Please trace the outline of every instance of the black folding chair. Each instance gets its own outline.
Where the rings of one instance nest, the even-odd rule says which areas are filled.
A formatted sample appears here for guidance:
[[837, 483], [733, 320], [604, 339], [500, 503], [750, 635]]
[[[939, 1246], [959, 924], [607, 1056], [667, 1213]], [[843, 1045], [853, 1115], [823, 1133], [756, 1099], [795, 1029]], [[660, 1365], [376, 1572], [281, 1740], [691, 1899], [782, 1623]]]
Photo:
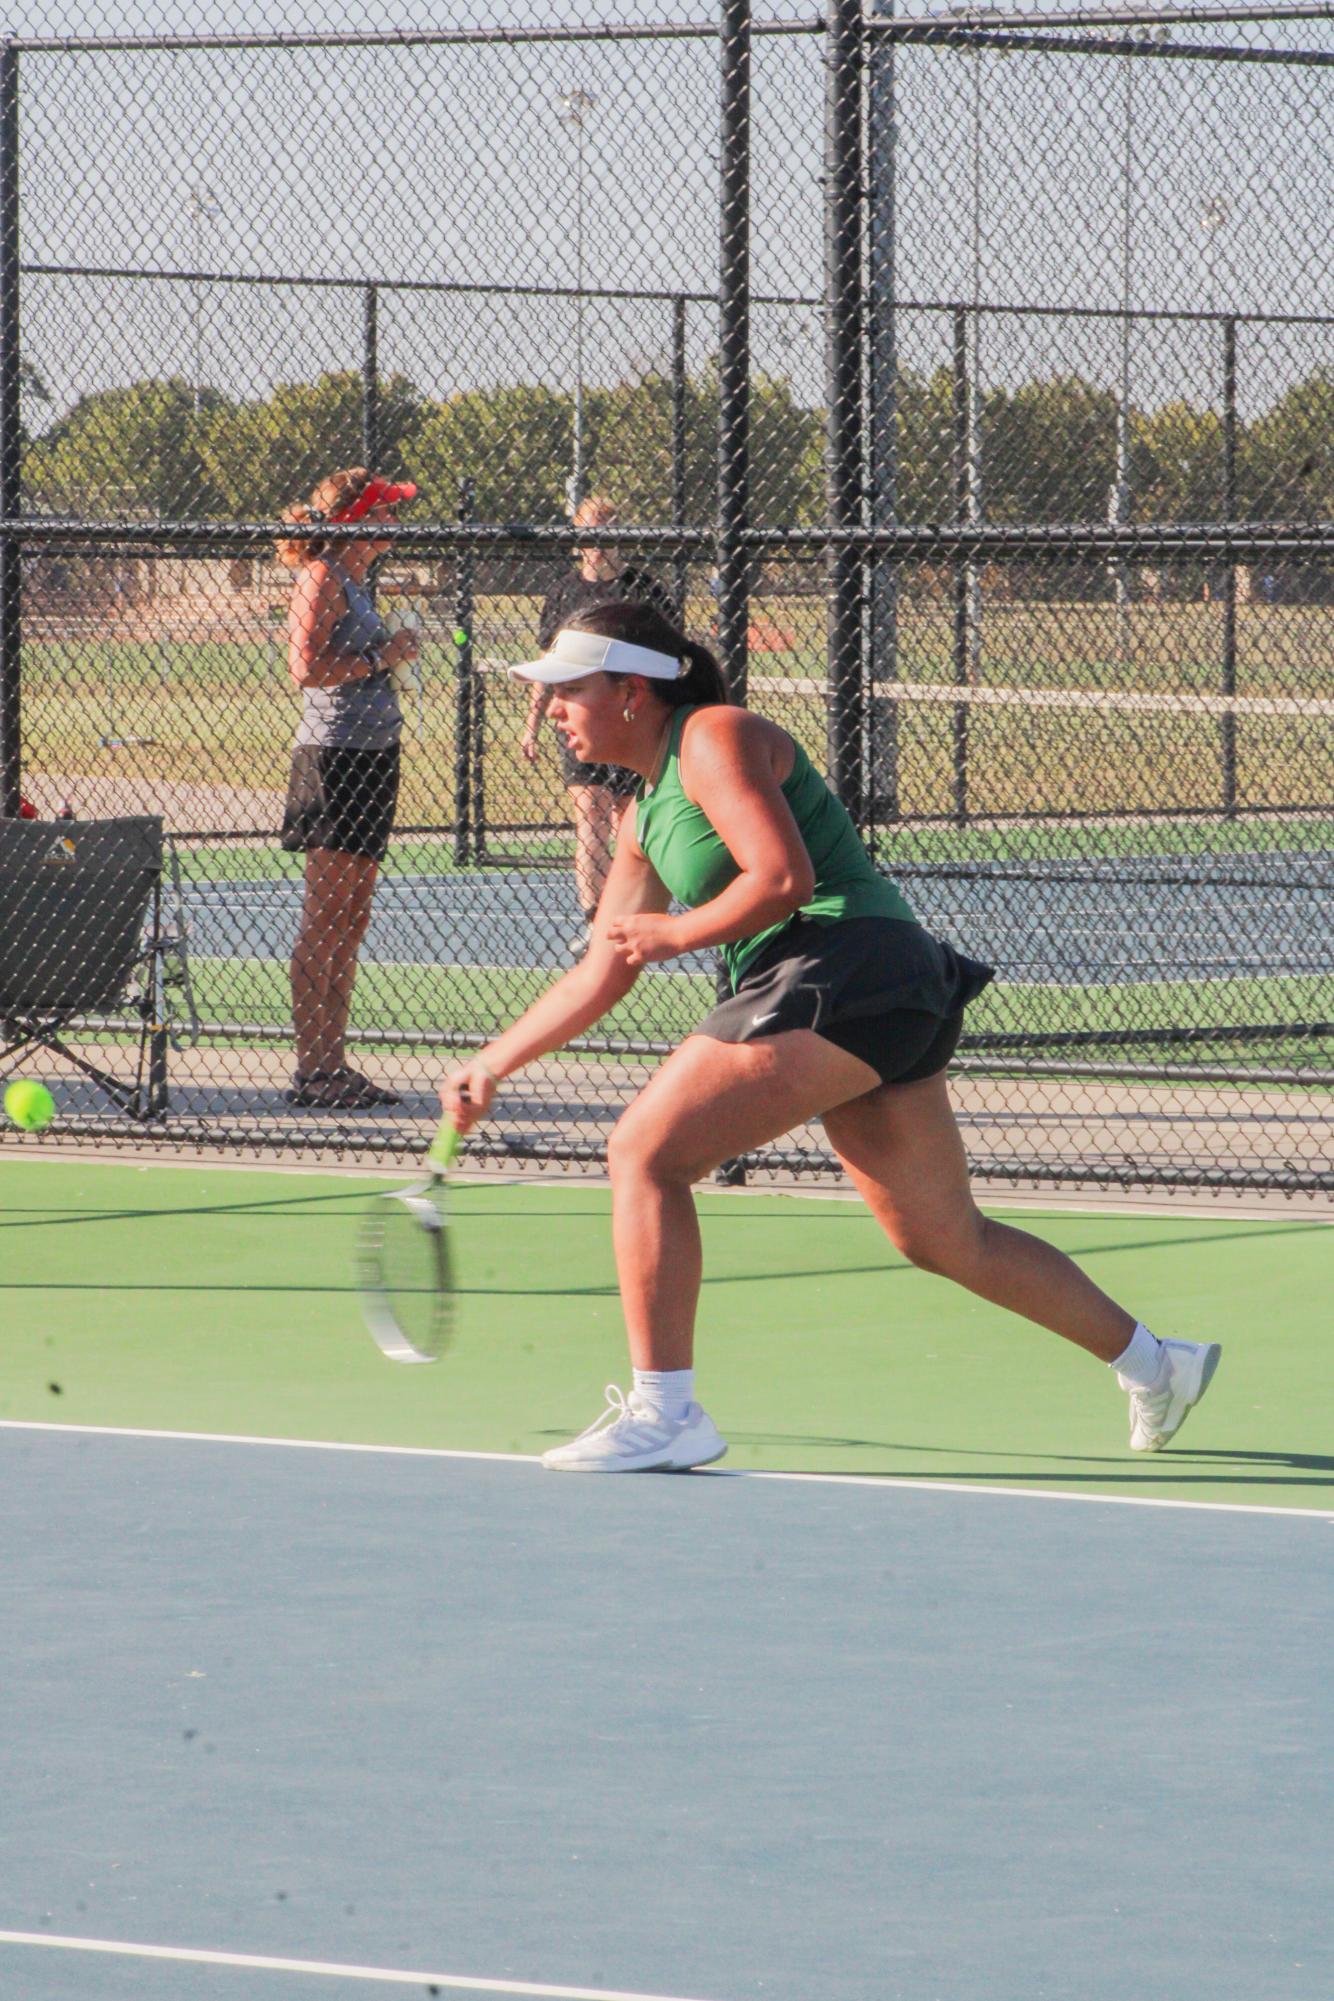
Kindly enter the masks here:
[[[168, 1050], [182, 1015], [190, 1042], [199, 1036], [189, 974], [183, 905], [175, 851], [157, 816], [90, 821], [0, 820], [0, 1078], [17, 1068], [29, 1051], [53, 1052], [96, 1083], [120, 1110], [140, 1122], [160, 1119], [168, 1109]], [[100, 1028], [103, 1037], [131, 1034], [127, 1052], [137, 1046], [132, 1076], [118, 1076], [90, 1061], [66, 1039], [73, 1029]], [[173, 921], [165, 920], [164, 860], [170, 869]]]

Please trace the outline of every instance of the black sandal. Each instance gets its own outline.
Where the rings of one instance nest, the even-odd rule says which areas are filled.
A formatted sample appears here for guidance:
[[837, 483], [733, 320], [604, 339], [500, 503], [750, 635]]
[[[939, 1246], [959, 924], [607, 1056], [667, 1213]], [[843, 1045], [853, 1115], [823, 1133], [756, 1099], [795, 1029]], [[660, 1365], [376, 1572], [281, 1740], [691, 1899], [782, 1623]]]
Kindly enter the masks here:
[[285, 1093], [286, 1100], [295, 1107], [354, 1111], [399, 1105], [400, 1097], [352, 1069], [344, 1067], [331, 1072], [294, 1073], [292, 1088]]

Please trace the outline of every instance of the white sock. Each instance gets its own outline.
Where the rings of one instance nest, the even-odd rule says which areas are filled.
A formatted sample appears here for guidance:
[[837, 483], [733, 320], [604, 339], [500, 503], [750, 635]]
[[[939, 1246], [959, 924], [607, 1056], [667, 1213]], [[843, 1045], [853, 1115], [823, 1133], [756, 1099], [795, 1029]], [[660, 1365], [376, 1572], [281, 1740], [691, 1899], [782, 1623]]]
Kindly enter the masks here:
[[1109, 1365], [1138, 1388], [1149, 1389], [1156, 1383], [1162, 1364], [1162, 1345], [1142, 1322], [1137, 1324], [1130, 1342], [1124, 1352]]
[[634, 1390], [641, 1400], [670, 1421], [682, 1421], [694, 1396], [693, 1369], [666, 1371], [641, 1370], [636, 1368], [632, 1371]]

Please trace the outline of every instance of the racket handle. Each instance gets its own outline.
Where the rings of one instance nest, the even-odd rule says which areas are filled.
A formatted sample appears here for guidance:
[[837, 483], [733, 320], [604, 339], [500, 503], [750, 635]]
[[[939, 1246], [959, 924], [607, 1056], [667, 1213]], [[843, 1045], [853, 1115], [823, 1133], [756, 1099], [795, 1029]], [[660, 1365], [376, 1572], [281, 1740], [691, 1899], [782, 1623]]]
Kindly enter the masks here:
[[441, 1121], [428, 1152], [428, 1158], [433, 1165], [444, 1172], [451, 1167], [458, 1152], [460, 1136], [446, 1115]]

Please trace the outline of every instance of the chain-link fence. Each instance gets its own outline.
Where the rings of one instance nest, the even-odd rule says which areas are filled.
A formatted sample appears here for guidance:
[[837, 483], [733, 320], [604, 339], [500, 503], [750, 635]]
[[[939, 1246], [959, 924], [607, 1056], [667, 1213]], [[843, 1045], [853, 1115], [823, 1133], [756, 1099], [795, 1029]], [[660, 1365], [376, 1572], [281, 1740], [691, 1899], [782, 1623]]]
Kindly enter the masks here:
[[[806, 744], [925, 923], [1001, 974], [969, 1014], [954, 1093], [975, 1167], [994, 1178], [1331, 1188], [1333, 933], [1334, 317], [1328, 309], [1326, 106], [1334, 31], [1303, 6], [892, 15], [849, 6], [756, 21], [731, 0], [713, 18], [473, 13], [430, 31], [373, 16], [253, 20], [232, 0], [136, 36], [29, 9], [0, 48], [0, 755], [6, 940], [0, 959], [0, 1072], [45, 1075], [71, 1127], [367, 1156], [417, 1146], [448, 1051], [483, 1042], [577, 956], [617, 821], [615, 789], [578, 783], [507, 667], [579, 596], [658, 591], [719, 654], [733, 690]], [[282, 510], [349, 465], [415, 481], [420, 496], [371, 580], [378, 616], [418, 637], [396, 645], [401, 768], [383, 863], [330, 877], [278, 834], [292, 824], [302, 555], [274, 556]], [[513, 1084], [480, 1154], [592, 1161], [628, 1093], [713, 1002], [710, 956], [652, 969], [598, 1029]], [[107, 900], [139, 909], [137, 950], [98, 959], [73, 916], [67, 885], [109, 819], [130, 819], [128, 860], [96, 846]], [[746, 1169], [832, 1172], [819, 1132], [799, 1131]], [[143, 816], [173, 837], [144, 878]], [[326, 551], [354, 566], [355, 531], [334, 527]], [[359, 1104], [348, 1071], [398, 1101]]]

